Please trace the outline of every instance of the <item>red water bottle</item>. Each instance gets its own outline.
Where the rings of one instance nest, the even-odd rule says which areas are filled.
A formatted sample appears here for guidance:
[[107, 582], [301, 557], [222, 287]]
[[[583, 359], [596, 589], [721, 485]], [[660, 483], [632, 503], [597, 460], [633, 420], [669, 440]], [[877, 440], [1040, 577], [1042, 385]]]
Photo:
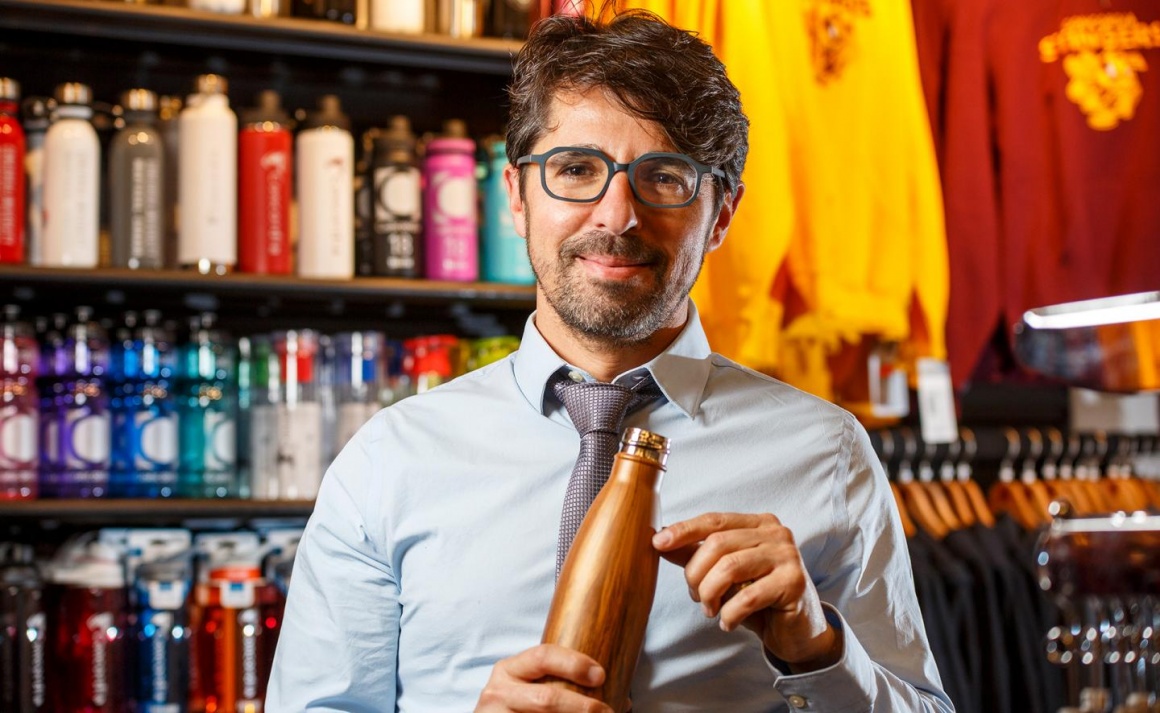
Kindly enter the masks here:
[[52, 702], [50, 710], [74, 713], [120, 713], [128, 709], [127, 684], [127, 628], [128, 596], [123, 566], [117, 553], [105, 543], [89, 542], [53, 567], [48, 626], [51, 643], [47, 687]]
[[25, 261], [25, 159], [26, 144], [24, 132], [18, 117], [20, 90], [19, 84], [10, 78], [0, 77], [0, 263], [21, 264]]
[[271, 610], [280, 601], [276, 587], [262, 578], [259, 565], [248, 563], [227, 563], [210, 569], [207, 580], [196, 585], [197, 620], [194, 643], [197, 676], [191, 694], [191, 709], [211, 711], [262, 711], [278, 623]]
[[293, 159], [292, 154], [293, 139], [289, 127], [289, 119], [282, 108], [279, 93], [266, 89], [258, 95], [258, 106], [241, 112], [241, 128], [238, 141], [238, 251], [240, 272], [259, 274], [290, 274], [292, 270], [289, 233]]

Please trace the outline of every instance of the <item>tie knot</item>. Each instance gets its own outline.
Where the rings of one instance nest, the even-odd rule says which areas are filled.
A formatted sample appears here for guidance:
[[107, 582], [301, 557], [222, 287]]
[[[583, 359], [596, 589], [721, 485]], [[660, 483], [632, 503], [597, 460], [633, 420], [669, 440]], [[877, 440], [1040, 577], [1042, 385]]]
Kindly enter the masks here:
[[630, 408], [654, 397], [656, 389], [651, 376], [643, 378], [632, 389], [618, 384], [597, 382], [574, 382], [562, 375], [553, 382], [553, 391], [563, 404], [581, 437], [595, 431], [609, 432], [618, 438], [624, 416]]

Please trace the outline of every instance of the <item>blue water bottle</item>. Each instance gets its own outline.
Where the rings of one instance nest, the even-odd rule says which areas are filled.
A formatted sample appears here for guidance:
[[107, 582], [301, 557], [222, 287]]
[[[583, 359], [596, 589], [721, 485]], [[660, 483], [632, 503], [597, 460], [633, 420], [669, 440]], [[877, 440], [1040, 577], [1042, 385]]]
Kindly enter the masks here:
[[184, 713], [188, 708], [191, 633], [188, 602], [192, 578], [192, 568], [188, 557], [183, 557], [141, 564], [137, 569], [134, 585], [135, 617], [136, 675], [133, 682], [133, 691], [139, 713]]
[[516, 233], [504, 184], [503, 172], [508, 162], [506, 155], [506, 142], [500, 137], [489, 137], [482, 141], [485, 156], [486, 172], [482, 180], [483, 208], [482, 241], [482, 281], [529, 285], [534, 283], [534, 276], [529, 260], [525, 241]]
[[171, 497], [176, 495], [178, 431], [174, 385], [176, 366], [176, 353], [172, 337], [162, 325], [160, 311], [149, 310], [144, 313], [144, 323], [139, 323], [136, 313], [128, 312], [111, 348], [110, 380], [112, 427], [110, 494], [116, 497]]

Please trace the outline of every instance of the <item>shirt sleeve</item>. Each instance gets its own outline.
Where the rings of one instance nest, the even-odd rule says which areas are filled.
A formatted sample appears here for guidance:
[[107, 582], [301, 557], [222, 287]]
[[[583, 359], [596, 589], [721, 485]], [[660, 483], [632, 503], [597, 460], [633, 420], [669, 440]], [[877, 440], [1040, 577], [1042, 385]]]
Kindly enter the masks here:
[[803, 674], [790, 674], [771, 660], [775, 673], [775, 687], [795, 710], [841, 713], [872, 710], [877, 713], [952, 712], [954, 708], [945, 693], [927, 638], [916, 596], [908, 553], [888, 484], [864, 429], [850, 416], [846, 416], [838, 443], [837, 473], [840, 502], [844, 504], [846, 529], [836, 533], [812, 574], [826, 609], [826, 617], [842, 637], [843, 651], [840, 661], [827, 668]]
[[368, 486], [378, 474], [367, 454], [371, 441], [366, 428], [340, 453], [324, 477], [314, 509], [298, 545], [285, 612], [267, 693], [266, 710], [270, 713], [313, 711], [338, 711], [351, 712], [395, 710], [396, 690], [396, 657], [399, 635], [400, 608], [395, 574], [368, 529], [364, 509], [371, 500]]

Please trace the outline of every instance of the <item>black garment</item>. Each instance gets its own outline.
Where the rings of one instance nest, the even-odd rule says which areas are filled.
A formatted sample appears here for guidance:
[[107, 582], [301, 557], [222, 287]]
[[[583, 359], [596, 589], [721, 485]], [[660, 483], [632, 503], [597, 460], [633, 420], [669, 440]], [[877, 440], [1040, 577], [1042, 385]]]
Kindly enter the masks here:
[[956, 636], [961, 627], [970, 622], [958, 620], [951, 609], [946, 580], [932, 562], [929, 537], [916, 536], [909, 539], [907, 543], [910, 554], [916, 594], [923, 617], [927, 635], [942, 681], [944, 689], [959, 713], [978, 712], [968, 708], [968, 699], [972, 697], [972, 685], [967, 675], [961, 651], [956, 644]]
[[[1041, 530], [1027, 532], [1006, 512], [996, 517], [995, 531], [1000, 537], [1006, 549], [1007, 556], [1017, 565], [1024, 576], [1032, 603], [1041, 636], [1045, 636], [1050, 629], [1063, 623], [1062, 613], [1053, 598], [1039, 586], [1036, 558]], [[1046, 710], [1053, 712], [1066, 705], [1067, 698], [1066, 673], [1064, 669], [1050, 663], [1047, 659], [1045, 650], [1040, 646], [1039, 673]]]
[[1005, 544], [1000, 535], [991, 528], [976, 524], [966, 531], [974, 536], [990, 562], [997, 590], [1008, 663], [1011, 668], [1010, 687], [1011, 704], [1014, 710], [1029, 713], [1049, 713], [1044, 706], [1045, 695], [1040, 674], [1045, 656], [1042, 641], [1046, 631], [1041, 629], [1037, 611], [1031, 599], [1024, 573], [1019, 564], [1007, 554]]
[[973, 592], [982, 663], [981, 676], [976, 680], [981, 698], [981, 710], [991, 713], [1026, 713], [1012, 707], [1010, 663], [1008, 659], [1008, 647], [1002, 626], [1003, 616], [998, 597], [999, 589], [989, 557], [981, 550], [975, 537], [966, 530], [951, 531], [942, 541], [949, 550], [968, 567], [975, 582]]
[[943, 543], [921, 531], [915, 536], [930, 550], [932, 563], [946, 584], [948, 607], [952, 641], [962, 665], [967, 690], [961, 695], [962, 703], [954, 700], [957, 713], [987, 713], [983, 707], [982, 696], [982, 681], [984, 674], [984, 651], [981, 644], [980, 629], [981, 615], [976, 606], [976, 581], [969, 568]]

